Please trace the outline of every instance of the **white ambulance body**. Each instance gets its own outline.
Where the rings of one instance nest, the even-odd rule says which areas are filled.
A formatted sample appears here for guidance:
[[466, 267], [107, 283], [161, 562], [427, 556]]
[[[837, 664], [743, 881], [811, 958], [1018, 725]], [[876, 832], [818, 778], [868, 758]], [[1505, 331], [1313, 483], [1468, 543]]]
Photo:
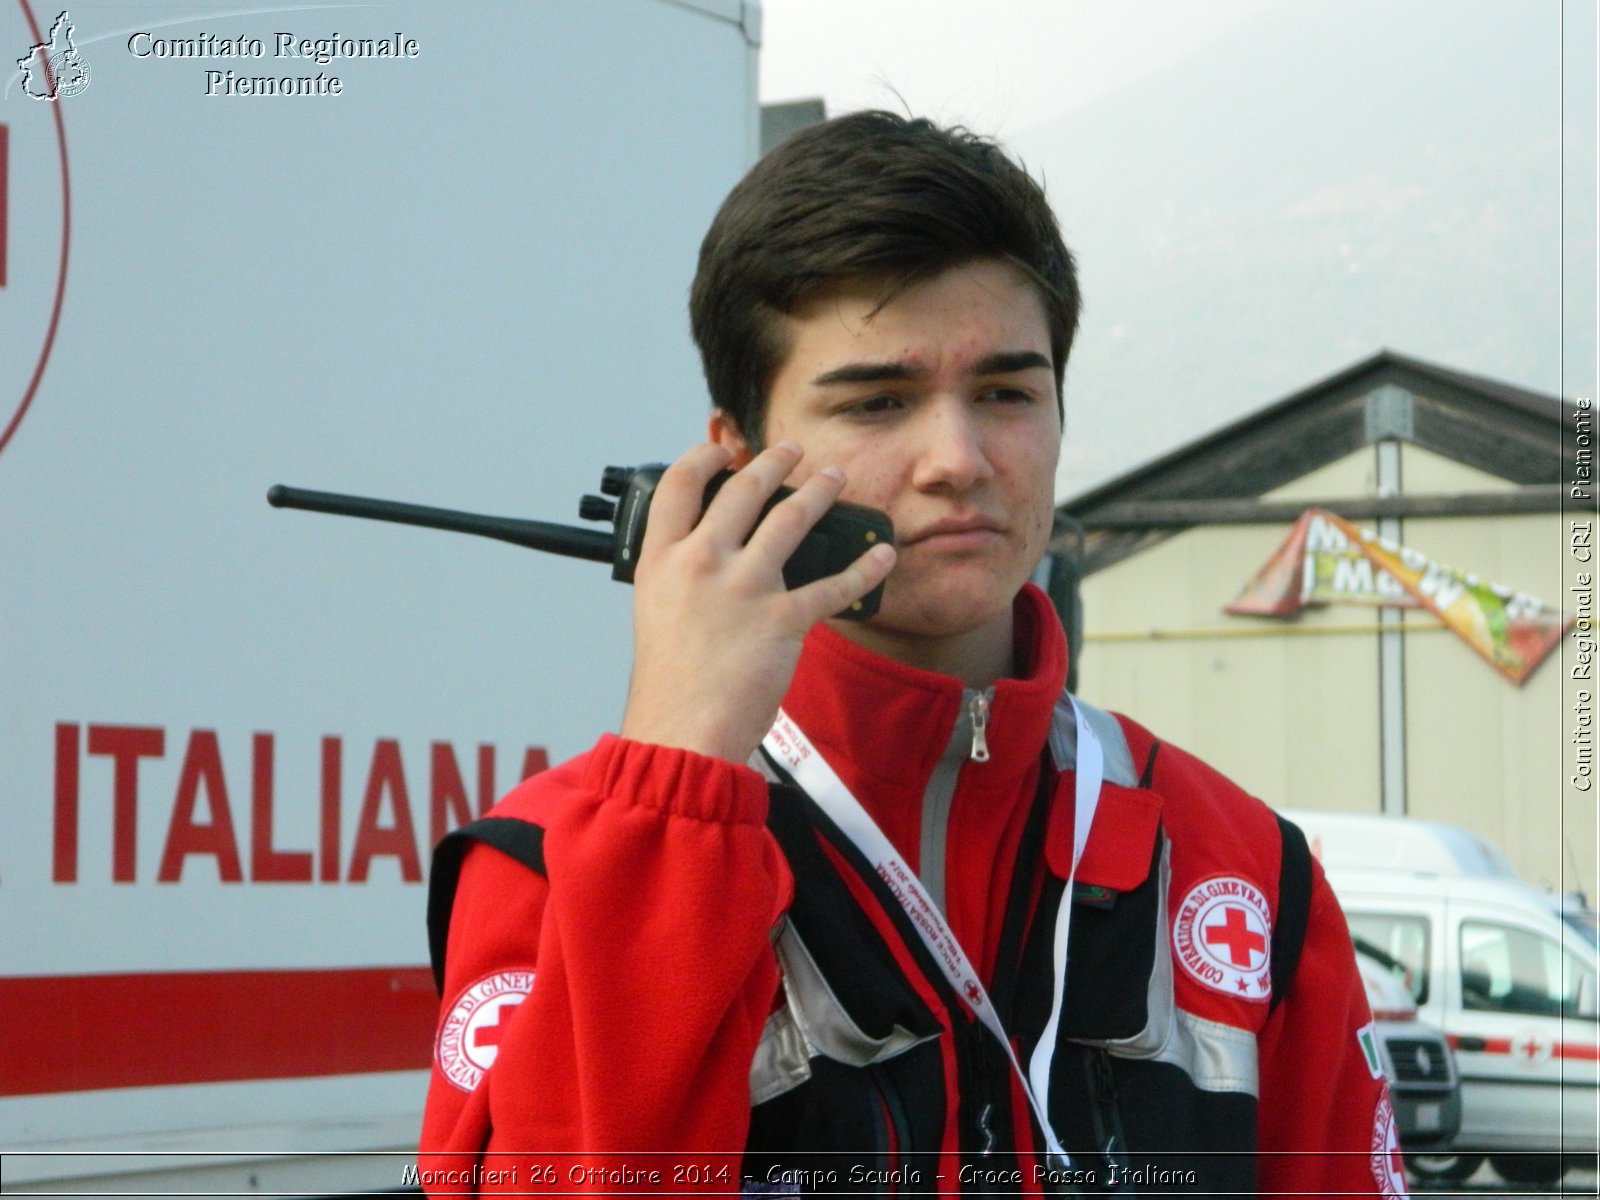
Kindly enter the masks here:
[[719, 201], [756, 155], [758, 4], [736, 0], [578, 0], [258, 6], [79, 0], [66, 12], [25, 0], [0, 12], [0, 553], [0, 1156], [7, 1190], [303, 1192], [398, 1188], [410, 1182], [436, 1012], [423, 924], [429, 847], [528, 773], [583, 749], [619, 718], [630, 654], [629, 591], [597, 566], [465, 536], [268, 508], [274, 482], [571, 524], [605, 466], [671, 458], [704, 434], [707, 402], [684, 311], [699, 240]]
[[1301, 825], [1311, 843], [1313, 852], [1325, 866], [1449, 874], [1517, 879], [1516, 871], [1498, 847], [1470, 831], [1450, 823], [1413, 818], [1398, 818], [1369, 814], [1284, 810], [1284, 815]]
[[[1416, 999], [1419, 1019], [1444, 1031], [1456, 1055], [1461, 1084], [1462, 1118], [1450, 1175], [1470, 1176], [1476, 1155], [1488, 1153], [1496, 1170], [1513, 1182], [1552, 1182], [1566, 1166], [1592, 1166], [1600, 1141], [1600, 991], [1593, 911], [1498, 870], [1495, 850], [1457, 827], [1385, 817], [1286, 811], [1317, 847], [1355, 937], [1373, 945], [1404, 967], [1404, 981]], [[1409, 848], [1396, 863], [1373, 866], [1373, 857], [1391, 856], [1395, 845]]]

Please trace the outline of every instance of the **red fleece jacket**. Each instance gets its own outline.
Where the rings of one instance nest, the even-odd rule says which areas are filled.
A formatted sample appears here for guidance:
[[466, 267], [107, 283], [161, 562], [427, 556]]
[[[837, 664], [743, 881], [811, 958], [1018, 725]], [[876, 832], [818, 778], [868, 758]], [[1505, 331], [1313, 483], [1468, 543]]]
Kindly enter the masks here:
[[[468, 852], [454, 906], [437, 1053], [421, 1139], [420, 1176], [433, 1195], [587, 1191], [736, 1193], [750, 1116], [750, 1065], [781, 986], [771, 936], [792, 895], [793, 877], [765, 823], [768, 785], [753, 768], [606, 736], [592, 750], [519, 786], [493, 811], [544, 827], [545, 877], [482, 845]], [[1267, 996], [1228, 996], [1184, 968], [1174, 937], [1173, 992], [1183, 1013], [1254, 1034], [1259, 1054], [1259, 1182], [1264, 1193], [1380, 1195], [1379, 1170], [1393, 1165], [1382, 1121], [1388, 1102], [1356, 1039], [1369, 1018], [1342, 916], [1317, 868], [1303, 954], [1291, 996], [1268, 1015]], [[810, 634], [785, 706], [915, 869], [920, 869], [922, 798], [964, 704], [962, 683], [873, 656], [822, 625]], [[1030, 586], [1018, 599], [1019, 659], [1031, 665], [1025, 677], [996, 684], [987, 729], [991, 760], [962, 766], [945, 833], [945, 906], [950, 925], [985, 978], [993, 973], [1011, 870], [1065, 675], [1065, 640], [1046, 598]], [[1189, 893], [1214, 878], [1243, 879], [1275, 906], [1278, 832], [1271, 812], [1199, 761], [1165, 745], [1153, 789], [1106, 784], [1078, 880], [1124, 888], [1145, 879], [1159, 823], [1171, 845], [1168, 905], [1175, 922]], [[1063, 877], [1071, 839], [1072, 771], [1060, 776], [1046, 847], [1050, 867]], [[1143, 763], [1154, 739], [1123, 720], [1134, 763]]]

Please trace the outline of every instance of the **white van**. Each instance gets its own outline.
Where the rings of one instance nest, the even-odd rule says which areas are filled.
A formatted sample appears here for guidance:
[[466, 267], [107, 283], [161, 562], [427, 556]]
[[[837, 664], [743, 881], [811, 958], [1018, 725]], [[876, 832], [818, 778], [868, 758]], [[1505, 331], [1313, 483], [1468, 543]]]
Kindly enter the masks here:
[[[1452, 1156], [1413, 1160], [1417, 1173], [1455, 1181], [1472, 1175], [1486, 1154], [1501, 1176], [1514, 1183], [1552, 1183], [1568, 1167], [1593, 1167], [1596, 1154], [1600, 1056], [1600, 967], [1593, 912], [1519, 880], [1494, 864], [1498, 852], [1460, 829], [1404, 819], [1287, 812], [1322, 849], [1323, 863], [1358, 943], [1368, 943], [1393, 962], [1416, 1000], [1420, 1019], [1443, 1030], [1456, 1053], [1462, 1093], [1462, 1120]], [[1372, 854], [1388, 854], [1399, 844], [1412, 848], [1391, 867], [1370, 866]], [[1455, 830], [1442, 840], [1418, 826]], [[1369, 865], [1348, 867], [1351, 856]], [[1358, 839], [1356, 821], [1367, 827]]]

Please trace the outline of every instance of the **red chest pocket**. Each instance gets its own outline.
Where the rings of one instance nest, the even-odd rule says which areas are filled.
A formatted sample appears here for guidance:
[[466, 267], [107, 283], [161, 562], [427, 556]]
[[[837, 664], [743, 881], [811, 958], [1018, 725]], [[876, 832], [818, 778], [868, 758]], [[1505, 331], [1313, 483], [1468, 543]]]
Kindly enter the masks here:
[[[1159, 938], [1161, 915], [1159, 871], [1161, 798], [1153, 792], [1104, 783], [1090, 835], [1076, 877], [1068, 959], [1068, 981], [1060, 1029], [1067, 1038], [1121, 1041], [1137, 1038], [1149, 1026], [1151, 1016], [1147, 1003]], [[1047, 830], [1045, 852], [1049, 872], [1063, 880], [1071, 872], [1073, 843], [1072, 779], [1064, 777]]]
[[[1137, 888], [1149, 876], [1163, 802], [1155, 792], [1104, 783], [1089, 837], [1077, 875], [1078, 885], [1127, 892]], [[1071, 779], [1064, 776], [1046, 834], [1046, 860], [1052, 873], [1065, 880], [1072, 866], [1074, 829]]]

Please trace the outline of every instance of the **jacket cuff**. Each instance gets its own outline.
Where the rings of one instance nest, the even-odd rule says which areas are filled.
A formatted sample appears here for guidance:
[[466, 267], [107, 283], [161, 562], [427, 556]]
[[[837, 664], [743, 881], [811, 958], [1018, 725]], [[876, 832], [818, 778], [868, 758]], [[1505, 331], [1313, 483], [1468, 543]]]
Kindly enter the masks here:
[[728, 824], [765, 825], [768, 812], [767, 784], [753, 768], [685, 750], [635, 741], [605, 734], [586, 758], [584, 784], [605, 798], [656, 810], [670, 816]]

